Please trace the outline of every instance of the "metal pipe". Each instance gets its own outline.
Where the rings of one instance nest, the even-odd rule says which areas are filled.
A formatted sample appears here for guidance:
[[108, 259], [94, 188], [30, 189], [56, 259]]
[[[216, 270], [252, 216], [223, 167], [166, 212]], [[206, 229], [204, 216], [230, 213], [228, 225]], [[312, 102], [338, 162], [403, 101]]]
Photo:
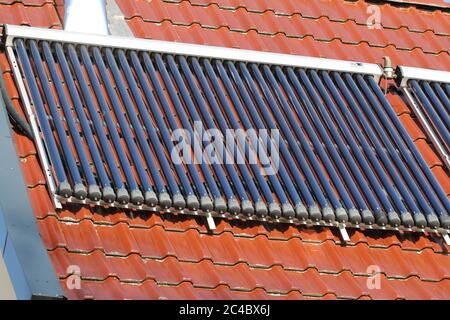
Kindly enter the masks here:
[[167, 53], [177, 55], [185, 55], [202, 58], [250, 62], [264, 64], [311, 68], [373, 75], [378, 78], [383, 74], [382, 69], [379, 65], [359, 62], [338, 60], [267, 52], [193, 44], [154, 40], [125, 37], [106, 36], [63, 31], [54, 29], [35, 28], [13, 25], [6, 25], [3, 30], [6, 35], [5, 46], [12, 46], [14, 38], [31, 39], [37, 39], [67, 43], [89, 45], [93, 45], [101, 47], [119, 48], [157, 53]]

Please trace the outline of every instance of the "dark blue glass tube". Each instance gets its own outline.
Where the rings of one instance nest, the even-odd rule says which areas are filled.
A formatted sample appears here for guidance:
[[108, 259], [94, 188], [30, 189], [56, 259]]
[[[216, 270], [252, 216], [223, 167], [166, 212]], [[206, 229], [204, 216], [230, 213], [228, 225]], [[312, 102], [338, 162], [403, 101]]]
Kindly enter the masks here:
[[[139, 92], [136, 84], [132, 78], [130, 82], [134, 98], [140, 114], [142, 118], [152, 144], [155, 149], [155, 152], [158, 159], [172, 195], [174, 207], [180, 209], [185, 207], [186, 203], [178, 185], [174, 177], [175, 173], [172, 169], [168, 161], [168, 159], [165, 155], [164, 148], [159, 137], [159, 135], [150, 117], [150, 113], [144, 103], [144, 101]], [[148, 78], [143, 69], [137, 53], [133, 51], [130, 54], [132, 65], [149, 106], [152, 112], [158, 108], [156, 100], [147, 81]], [[158, 118], [154, 118], [160, 121], [163, 121], [158, 112]], [[169, 144], [168, 149], [173, 148]], [[160, 196], [160, 204], [161, 202], [161, 194]]]
[[[115, 200], [116, 196], [111, 186], [110, 180], [105, 170], [103, 161], [98, 149], [85, 113], [82, 102], [75, 84], [72, 73], [70, 69], [64, 52], [61, 44], [57, 43], [54, 46], [59, 64], [64, 77], [65, 83], [66, 84], [73, 103], [74, 108], [82, 130], [85, 139], [95, 165], [96, 171], [102, 187], [102, 196], [103, 200], [110, 203]], [[89, 194], [93, 193], [94, 192], [89, 191]]]
[[[175, 159], [177, 163], [174, 163], [175, 169], [184, 189], [187, 199], [187, 207], [193, 210], [197, 210], [200, 205], [189, 180], [187, 176], [183, 165], [181, 159]], [[143, 53], [144, 66], [156, 92], [159, 100], [164, 109], [168, 111], [170, 108], [167, 101], [150, 57], [147, 53]], [[159, 128], [169, 154], [173, 154], [178, 157], [178, 153], [172, 153], [175, 147], [172, 141], [171, 136], [159, 109], [159, 107], [155, 104], [150, 103], [153, 115]], [[198, 190], [201, 198], [207, 192], [200, 192], [204, 190]], [[172, 114], [166, 112], [168, 119], [173, 118]], [[195, 185], [199, 184], [199, 181], [194, 181]]]
[[[253, 126], [249, 119], [247, 114], [230, 80], [224, 67], [221, 62], [217, 62], [219, 72], [236, 109], [240, 119], [244, 127], [247, 131], [254, 130]], [[279, 200], [285, 208], [286, 216], [289, 217], [293, 217], [294, 213], [292, 206], [289, 202], [285, 192], [278, 179], [277, 175], [272, 173], [267, 175], [268, 178]], [[243, 101], [247, 108], [255, 107], [237, 71], [232, 62], [227, 62], [227, 66]], [[250, 138], [250, 143], [255, 151], [258, 150], [258, 153], [261, 158], [262, 162], [267, 163], [268, 158], [264, 146], [258, 145], [259, 143]], [[262, 175], [258, 181], [262, 180], [267, 188], [266, 192], [269, 192], [271, 196], [273, 194]], [[278, 170], [286, 172], [283, 164], [280, 161]], [[260, 120], [259, 129], [266, 129]], [[271, 144], [266, 141], [266, 147], [268, 150]], [[235, 125], [239, 126], [236, 119]], [[253, 118], [254, 121], [258, 119]], [[267, 198], [266, 193], [265, 196]]]
[[64, 126], [49, 84], [47, 75], [43, 65], [37, 44], [34, 40], [30, 40], [29, 45], [31, 53], [40, 82], [52, 119], [53, 124], [65, 158], [69, 172], [73, 182], [73, 195], [78, 198], [82, 199], [86, 198], [87, 194], [86, 188], [81, 180], [81, 176], [69, 143]]
[[[331, 103], [329, 106], [330, 110], [344, 134], [362, 170], [367, 177], [374, 191], [382, 203], [384, 208], [390, 215], [394, 214], [394, 209], [391, 204], [366, 159], [361, 152], [361, 150], [356, 142], [353, 138], [348, 126], [345, 124], [344, 117], [348, 122], [353, 132], [370, 161], [378, 174], [383, 174], [384, 181], [390, 185], [388, 180], [376, 157], [371, 150], [369, 145], [353, 117], [335, 85], [327, 72], [323, 71], [321, 74], [329, 91], [330, 91], [337, 104]], [[365, 192], [368, 198], [377, 220], [377, 223], [383, 225], [387, 223], [386, 218], [373, 194], [371, 190], [366, 190]], [[344, 97], [349, 98], [348, 104], [355, 104], [354, 100], [344, 93]], [[361, 188], [366, 188], [365, 184], [361, 183]], [[365, 181], [365, 179], [360, 177], [358, 181]], [[342, 111], [342, 117], [338, 110]]]
[[[103, 127], [103, 122], [100, 117], [92, 97], [92, 94], [86, 80], [79, 61], [77, 53], [72, 45], [68, 45], [69, 58], [74, 70], [83, 95], [84, 101], [91, 117], [95, 132], [103, 152], [104, 158], [107, 162], [108, 168], [112, 176], [116, 190], [116, 200], [124, 204], [129, 202], [129, 195], [123, 184], [122, 178], [113, 155]], [[86, 47], [84, 50], [87, 53]]]
[[[149, 179], [149, 174], [144, 167], [143, 158], [139, 152], [133, 136], [127, 119], [124, 114], [122, 106], [114, 89], [112, 80], [108, 75], [107, 71], [99, 50], [94, 52], [94, 54], [107, 91], [109, 98], [112, 103], [113, 109], [117, 119], [133, 162], [144, 192], [144, 200], [147, 205], [154, 206], [157, 204], [157, 198]], [[117, 88], [122, 99], [123, 104], [128, 115], [131, 120], [131, 124], [141, 145], [148, 146], [143, 135], [141, 125], [137, 119], [132, 103], [116, 62], [115, 58], [111, 49], [105, 49], [107, 62]], [[152, 169], [157, 170], [152, 160], [153, 165]], [[139, 136], [138, 132], [142, 133]], [[133, 194], [132, 199], [133, 202]]]
[[[100, 190], [91, 169], [89, 161], [87, 157], [85, 148], [82, 141], [67, 99], [60, 77], [56, 69], [55, 61], [49, 45], [47, 42], [42, 42], [42, 46], [43, 52], [51, 78], [56, 90], [69, 130], [73, 142], [85, 177], [88, 185], [89, 194], [89, 198], [94, 201], [98, 201], [101, 197]], [[75, 191], [75, 197], [77, 192]]]
[[[429, 190], [426, 194], [430, 203], [440, 217], [441, 225], [446, 226], [450, 226], [450, 221], [448, 213], [450, 212], [450, 203], [442, 188], [434, 176], [423, 158], [420, 154], [406, 130], [402, 125], [383, 93], [376, 83], [373, 77], [369, 77], [368, 81], [374, 93], [381, 103], [381, 107], [373, 98], [373, 94], [361, 76], [357, 75], [358, 82], [360, 83], [363, 90], [367, 92], [368, 99], [376, 103], [373, 106], [383, 123], [387, 124], [387, 128], [395, 143], [404, 156], [409, 167], [418, 181], [423, 190]], [[439, 222], [436, 222], [434, 212], [427, 215], [428, 225], [432, 227], [438, 226]], [[428, 183], [422, 174], [426, 176], [433, 187], [435, 194], [428, 189]], [[413, 158], [400, 138], [401, 136], [409, 149], [414, 155], [416, 162]], [[390, 125], [389, 120], [381, 108], [382, 106], [384, 111], [388, 114], [394, 126]], [[423, 201], [419, 200], [422, 206], [426, 205]], [[413, 185], [414, 191], [418, 185]], [[423, 170], [420, 172], [419, 166]], [[438, 197], [442, 201], [439, 203]]]
[[[258, 215], [263, 216], [267, 214], [267, 210], [266, 205], [261, 197], [253, 179], [246, 165], [237, 161], [237, 165], [241, 173], [255, 204], [255, 211]], [[220, 85], [216, 75], [208, 59], [204, 59], [203, 64], [217, 96], [224, 109], [232, 110], [230, 105], [229, 105], [227, 100]], [[229, 128], [222, 112], [218, 105], [214, 98], [210, 96], [208, 98], [222, 133], [226, 133]], [[235, 159], [244, 159], [238, 146], [235, 150]]]
[[[228, 173], [231, 177], [234, 187], [241, 202], [242, 212], [249, 215], [255, 211], [250, 201], [241, 179], [235, 169], [233, 163], [234, 159], [232, 159], [226, 146], [223, 147], [219, 146], [223, 149], [221, 154], [221, 158]], [[219, 107], [212, 91], [199, 63], [195, 57], [191, 59], [193, 69], [209, 103], [213, 109], [219, 110]], [[216, 125], [210, 113], [207, 109], [206, 102], [201, 94], [199, 93], [195, 95], [196, 100], [199, 105], [202, 114], [209, 128], [213, 128], [216, 129]], [[189, 83], [193, 83], [192, 75], [188, 69], [185, 61], [183, 62], [184, 58], [180, 58], [182, 63], [181, 64], [186, 75], [189, 75], [190, 79]]]
[[[227, 64], [233, 79], [237, 86], [252, 120], [255, 124], [257, 129], [263, 130], [268, 128], [271, 130], [279, 130], [272, 121], [268, 127], [266, 127], [261, 118], [252, 99], [254, 99], [262, 111], [267, 108], [262, 100], [250, 75], [244, 63], [239, 63], [239, 67], [248, 86], [249, 90], [246, 88], [241, 76], [233, 63], [229, 62]], [[292, 178], [287, 171], [281, 157], [279, 160], [279, 174], [285, 186], [282, 186], [278, 180], [273, 181], [275, 177], [269, 176], [271, 183], [275, 189], [281, 188], [285, 188], [291, 200], [295, 205], [297, 209], [297, 212], [304, 215], [303, 217], [298, 215], [299, 218], [306, 218], [307, 213], [293, 182]], [[293, 217], [295, 213], [285, 194], [279, 195], [279, 199], [283, 202], [283, 197], [286, 199], [282, 209], [283, 215], [289, 217]], [[245, 110], [238, 108], [241, 119], [247, 129], [253, 127]], [[282, 155], [287, 156], [288, 154], [289, 160], [293, 161], [288, 151], [284, 140], [280, 136], [279, 143], [279, 147]], [[298, 182], [301, 187], [306, 187], [302, 178]], [[270, 142], [265, 144], [267, 149], [270, 145]], [[290, 166], [292, 166], [293, 162], [289, 162]], [[298, 212], [300, 209], [302, 213]]]
[[[186, 60], [183, 56], [179, 56], [178, 60], [182, 70], [190, 89], [193, 94], [199, 108], [204, 116], [207, 125], [209, 129], [217, 129], [209, 113], [206, 108], [206, 103], [199, 89], [196, 85], [191, 71]], [[227, 199], [231, 200], [235, 198], [233, 191], [229, 182], [225, 175], [225, 174], [221, 165], [213, 161], [212, 165], [220, 181], [223, 190]], [[194, 121], [201, 122], [202, 120], [193, 103], [188, 94], [187, 88], [183, 88], [183, 94], [188, 102], [187, 105], [190, 115]], [[240, 190], [239, 191], [245, 194], [243, 187], [233, 167], [231, 166], [229, 174], [234, 176], [237, 178], [232, 179], [233, 183], [238, 182]], [[222, 155], [221, 159], [224, 164], [226, 164], [225, 158]], [[222, 153], [227, 151], [225, 149]], [[179, 86], [182, 86], [181, 82]], [[244, 199], [247, 199], [246, 195]]]
[[[158, 193], [167, 193], [167, 191], [156, 164], [155, 159], [145, 136], [145, 134], [132, 103], [130, 96], [123, 86], [121, 86], [121, 90], [122, 98], [125, 103], [128, 116], [130, 119], [138, 140], [138, 142], [142, 151], [149, 170], [153, 178]], [[126, 80], [137, 105], [138, 105], [138, 110], [142, 110], [139, 106], [142, 102], [142, 98], [136, 99], [137, 96], [141, 96], [138, 88], [124, 52], [123, 50], [118, 50], [117, 52], [120, 64], [125, 76]]]
[[[144, 200], [141, 192], [138, 187], [128, 159], [126, 155], [118, 132], [109, 107], [101, 89], [99, 80], [96, 74], [90, 57], [86, 47], [82, 46], [80, 49], [83, 60], [85, 66], [97, 100], [109, 133], [118, 157], [130, 191], [130, 199], [133, 203], [138, 205], [142, 204]], [[99, 72], [103, 80], [104, 85], [109, 95], [111, 95], [110, 99], [114, 107], [117, 102], [117, 96], [114, 97], [110, 88], [110, 80], [103, 62], [98, 48], [94, 47], [93, 50], [94, 57]]]
[[450, 111], [450, 100], [447, 96], [439, 83], [432, 83], [432, 85], [436, 93], [439, 97], [445, 107], [445, 110], [448, 114]]
[[[363, 112], [366, 116], [371, 125], [362, 117], [359, 118], [366, 132], [370, 135], [370, 139], [374, 145], [378, 155], [380, 156], [387, 170], [391, 176], [399, 191], [409, 208], [413, 213], [417, 226], [425, 226], [426, 224], [423, 215], [412, 197], [410, 189], [408, 189], [398, 173], [399, 172], [410, 188], [412, 181], [408, 171], [396, 151], [393, 147], [391, 142], [382, 130], [377, 118], [374, 115], [367, 102], [353, 79], [350, 74], [344, 74], [347, 82], [351, 88], [353, 93], [356, 97]], [[413, 224], [412, 218], [408, 212], [403, 212], [402, 215], [403, 224], [409, 226]], [[354, 110], [355, 114], [362, 111]], [[375, 131], [373, 131], [370, 125], [374, 127]], [[382, 148], [384, 143], [386, 151]], [[390, 155], [391, 159], [386, 155], [386, 153]], [[378, 138], [375, 133], [375, 132], [378, 133]]]
[[52, 165], [53, 165], [56, 177], [57, 191], [61, 196], [68, 197], [72, 196], [72, 190], [67, 177], [52, 131], [51, 127], [49, 123], [41, 96], [26, 49], [22, 40], [19, 39], [15, 41], [16, 47], [23, 71], [29, 87], [31, 95], [36, 111], [39, 123], [42, 129], [42, 130]]
[[[432, 91], [431, 88], [427, 87], [425, 83], [423, 84], [426, 91], [428, 95], [428, 98], [419, 84], [414, 80], [410, 80], [408, 83], [413, 89], [415, 93], [418, 97], [421, 103], [425, 110], [426, 115], [431, 119], [432, 124], [436, 129], [438, 134], [447, 146], [450, 146], [450, 136], [448, 124], [449, 123], [448, 114], [442, 111], [439, 114], [436, 110], [440, 105], [443, 110], [443, 108], [439, 101]], [[430, 102], [429, 98], [431, 99], [432, 103]], [[429, 90], [426, 89], [429, 88]]]
[[[184, 128], [181, 128], [188, 131], [190, 138], [188, 144], [192, 149], [195, 146], [200, 144], [197, 139], [190, 123], [187, 117], [180, 100], [178, 94], [167, 70], [164, 62], [160, 54], [155, 54], [154, 57], [159, 71], [172, 102]], [[201, 205], [204, 210], [212, 210], [212, 203], [209, 197], [209, 195], [203, 183], [200, 179], [196, 166], [193, 161], [187, 164], [187, 165], [201, 198]], [[216, 183], [208, 167], [207, 163], [203, 162], [203, 155], [198, 156], [198, 152], [194, 152], [194, 157], [200, 164], [200, 168], [202, 171], [212, 196], [216, 199], [222, 198]], [[174, 130], [180, 129], [175, 119], [172, 115], [170, 107], [167, 103], [162, 103], [165, 112], [173, 131]], [[161, 96], [160, 99], [164, 99], [166, 98]], [[175, 81], [180, 82], [175, 79]]]

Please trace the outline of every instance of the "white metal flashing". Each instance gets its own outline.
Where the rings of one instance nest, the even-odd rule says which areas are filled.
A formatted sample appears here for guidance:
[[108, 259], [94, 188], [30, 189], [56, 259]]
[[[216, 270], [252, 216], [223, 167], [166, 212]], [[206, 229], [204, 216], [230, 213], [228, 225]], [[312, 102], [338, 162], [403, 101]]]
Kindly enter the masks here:
[[411, 67], [401, 66], [397, 66], [397, 81], [401, 87], [405, 87], [408, 85], [408, 81], [412, 79], [428, 81], [444, 83], [450, 83], [450, 71], [444, 71], [429, 69]]
[[81, 32], [88, 34], [92, 34], [109, 35], [108, 22], [106, 10], [106, 0], [65, 0], [64, 7], [64, 31]]
[[378, 81], [383, 72], [382, 68], [376, 64], [339, 60], [294, 55], [257, 51], [211, 46], [135, 38], [78, 33], [59, 30], [36, 28], [12, 25], [5, 25], [6, 46], [12, 46], [15, 38], [43, 40], [77, 44], [93, 45], [106, 47], [117, 48], [184, 55], [217, 59], [259, 63], [264, 64], [308, 68], [333, 71], [355, 73], [371, 75]]

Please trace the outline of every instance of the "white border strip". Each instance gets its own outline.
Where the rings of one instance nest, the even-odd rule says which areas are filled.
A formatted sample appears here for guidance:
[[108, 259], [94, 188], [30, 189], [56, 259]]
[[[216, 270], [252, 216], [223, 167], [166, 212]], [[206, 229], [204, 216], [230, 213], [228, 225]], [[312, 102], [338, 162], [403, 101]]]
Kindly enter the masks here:
[[55, 196], [57, 187], [54, 180], [51, 168], [49, 159], [47, 157], [46, 149], [43, 141], [40, 135], [40, 132], [37, 120], [34, 115], [33, 110], [32, 103], [29, 97], [25, 84], [21, 75], [21, 72], [15, 56], [14, 51], [12, 47], [7, 47], [6, 53], [8, 58], [11, 65], [17, 87], [28, 117], [37, 147], [40, 161], [44, 169], [44, 173], [52, 195], [53, 195], [53, 202], [56, 208], [62, 208], [59, 200]]
[[377, 81], [382, 74], [382, 68], [375, 64], [311, 57], [256, 51], [221, 47], [153, 40], [124, 37], [96, 35], [70, 32], [60, 30], [36, 28], [12, 25], [5, 25], [6, 46], [12, 46], [14, 38], [34, 39], [70, 43], [102, 46], [107, 47], [175, 54], [209, 58], [259, 63], [263, 64], [310, 68], [333, 71], [374, 75]]
[[398, 66], [397, 69], [398, 82], [401, 87], [406, 87], [410, 79], [422, 80], [435, 82], [446, 83], [450, 83], [450, 72], [430, 69], [419, 68], [402, 66]]

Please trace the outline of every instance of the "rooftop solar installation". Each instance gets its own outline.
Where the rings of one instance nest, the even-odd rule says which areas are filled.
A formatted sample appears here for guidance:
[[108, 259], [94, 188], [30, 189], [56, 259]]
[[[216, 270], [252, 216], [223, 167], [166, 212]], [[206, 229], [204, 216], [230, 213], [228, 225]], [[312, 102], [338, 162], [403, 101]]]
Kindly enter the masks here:
[[[399, 120], [378, 84], [381, 69], [376, 65], [253, 52], [249, 51], [141, 40], [128, 43], [121, 38], [92, 36], [88, 39], [56, 31], [17, 27], [7, 29], [8, 51], [35, 136], [52, 195], [58, 206], [68, 202], [128, 208], [135, 210], [169, 210], [173, 212], [226, 218], [253, 219], [274, 222], [349, 226], [371, 228], [401, 228], [411, 230], [446, 229], [450, 228], [450, 202]], [[220, 148], [219, 156], [195, 152], [195, 145], [203, 151], [215, 144], [210, 137], [199, 134], [203, 129], [223, 138], [230, 132], [270, 132], [269, 138], [247, 134], [241, 143]], [[440, 86], [431, 99], [438, 99], [443, 110], [448, 109], [448, 87]], [[192, 149], [190, 162], [177, 149], [181, 142]], [[445, 117], [439, 119], [445, 126]], [[248, 158], [256, 161], [239, 161]]]

